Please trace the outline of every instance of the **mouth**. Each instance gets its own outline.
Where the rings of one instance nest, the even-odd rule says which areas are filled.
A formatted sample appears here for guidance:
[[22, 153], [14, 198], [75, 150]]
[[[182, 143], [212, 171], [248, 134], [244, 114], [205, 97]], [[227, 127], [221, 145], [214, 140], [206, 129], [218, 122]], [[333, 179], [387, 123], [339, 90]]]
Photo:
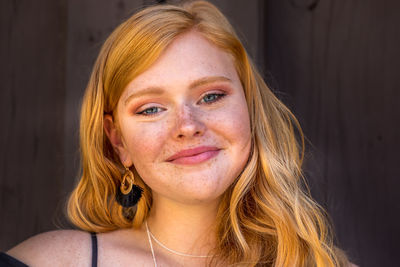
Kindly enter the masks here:
[[171, 163], [178, 164], [187, 165], [198, 164], [206, 161], [214, 157], [219, 153], [220, 149], [216, 147], [208, 146], [200, 146], [202, 147], [198, 147], [191, 149], [184, 150], [180, 151], [167, 159], [166, 161]]

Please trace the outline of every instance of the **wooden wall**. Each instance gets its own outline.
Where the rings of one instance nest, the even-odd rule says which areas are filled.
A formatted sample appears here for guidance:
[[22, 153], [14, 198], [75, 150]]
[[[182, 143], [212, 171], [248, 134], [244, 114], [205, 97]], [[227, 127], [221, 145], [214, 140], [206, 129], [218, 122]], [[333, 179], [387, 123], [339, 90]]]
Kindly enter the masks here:
[[352, 0], [313, 0], [307, 1], [293, 0], [291, 1], [267, 1], [264, 10], [267, 28], [265, 58], [269, 79], [274, 88], [282, 92], [281, 97], [292, 109], [299, 119], [310, 142], [307, 159], [307, 173], [314, 197], [326, 207], [334, 222], [339, 244], [347, 250], [353, 260], [361, 266], [398, 266], [397, 253], [400, 235], [399, 226], [399, 204], [400, 198], [398, 193], [400, 173], [399, 161], [400, 141], [400, 110], [399, 106], [400, 96], [400, 1]]
[[35, 233], [54, 228], [52, 221], [63, 196], [63, 162], [64, 152], [63, 145], [64, 135], [66, 50], [67, 42], [66, 26], [67, 6], [67, 1], [42, 0], [37, 2], [29, 1], [0, 1], [0, 57], [1, 61], [0, 70], [0, 106], [2, 121], [2, 129], [0, 133], [0, 249], [4, 249]]
[[[400, 148], [399, 106], [400, 72], [400, 2], [393, 0], [264, 0], [242, 1], [214, 0], [238, 30], [246, 46], [274, 91], [298, 116], [309, 142], [306, 159], [306, 174], [314, 196], [330, 213], [337, 233], [338, 242], [360, 266], [396, 266], [395, 250], [399, 241], [399, 183], [400, 172], [398, 152]], [[113, 28], [140, 7], [156, 3], [152, 0], [23, 0], [17, 1], [5, 0], [0, 2], [0, 79], [0, 108], [4, 127], [0, 134], [0, 250], [4, 250], [37, 233], [65, 226], [62, 212], [66, 197], [73, 187], [79, 169], [78, 138], [77, 126], [80, 102], [94, 60], [102, 43]]]

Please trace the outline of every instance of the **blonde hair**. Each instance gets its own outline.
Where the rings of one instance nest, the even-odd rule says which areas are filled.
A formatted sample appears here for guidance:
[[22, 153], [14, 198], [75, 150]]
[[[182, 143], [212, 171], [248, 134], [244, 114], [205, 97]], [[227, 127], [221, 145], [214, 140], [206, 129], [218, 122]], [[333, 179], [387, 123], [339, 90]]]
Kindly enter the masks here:
[[[155, 62], [166, 47], [179, 35], [191, 30], [195, 30], [216, 46], [232, 55], [236, 68], [244, 89], [251, 122], [252, 150], [248, 163], [241, 174], [224, 194], [217, 217], [217, 238], [218, 242], [215, 253], [225, 262], [240, 266], [345, 266], [347, 262], [346, 257], [334, 247], [331, 233], [322, 210], [302, 187], [302, 173], [301, 169], [304, 146], [303, 135], [296, 119], [286, 106], [279, 101], [267, 86], [248, 56], [231, 25], [215, 6], [205, 1], [195, 1], [178, 6], [170, 5], [159, 5], [146, 8], [134, 15], [118, 27], [105, 42], [96, 61], [84, 97], [81, 114], [80, 135], [82, 162], [82, 175], [68, 202], [68, 215], [72, 223], [86, 231], [102, 232], [131, 227], [140, 227], [146, 218], [152, 203], [151, 191], [139, 177], [137, 183], [144, 188], [144, 196], [139, 202], [136, 209], [120, 207], [115, 200], [115, 194], [121, 179], [121, 163], [104, 133], [103, 126], [103, 114], [113, 114], [122, 92], [129, 82], [140, 74]], [[296, 128], [300, 143], [296, 139]]]

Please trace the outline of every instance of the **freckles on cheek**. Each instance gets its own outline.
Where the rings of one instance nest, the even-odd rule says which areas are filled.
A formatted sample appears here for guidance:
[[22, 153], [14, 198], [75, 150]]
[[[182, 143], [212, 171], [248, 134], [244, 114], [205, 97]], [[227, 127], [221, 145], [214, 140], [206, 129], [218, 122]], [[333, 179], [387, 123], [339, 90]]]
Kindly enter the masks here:
[[244, 99], [240, 106], [239, 104], [233, 111], [233, 113], [236, 118], [238, 130], [242, 136], [250, 136], [250, 117], [248, 109], [246, 102], [243, 101], [245, 101]]
[[215, 120], [217, 126], [227, 134], [229, 134], [233, 142], [237, 142], [241, 140], [245, 141], [246, 139], [250, 138], [250, 124], [247, 106], [243, 107], [239, 105], [235, 105], [237, 106], [232, 106], [228, 109], [222, 112], [220, 116]]
[[131, 129], [132, 133], [135, 133], [130, 135], [129, 147], [131, 156], [135, 160], [142, 161], [146, 158], [150, 158], [150, 160], [154, 159], [159, 155], [162, 148], [162, 140], [165, 139], [162, 127], [155, 127], [151, 125], [143, 125], [134, 128], [136, 129]]
[[243, 113], [241, 114], [237, 114], [237, 124], [235, 124], [236, 130], [239, 135], [244, 139], [250, 138], [251, 133], [250, 132], [250, 122], [247, 114], [243, 114]]

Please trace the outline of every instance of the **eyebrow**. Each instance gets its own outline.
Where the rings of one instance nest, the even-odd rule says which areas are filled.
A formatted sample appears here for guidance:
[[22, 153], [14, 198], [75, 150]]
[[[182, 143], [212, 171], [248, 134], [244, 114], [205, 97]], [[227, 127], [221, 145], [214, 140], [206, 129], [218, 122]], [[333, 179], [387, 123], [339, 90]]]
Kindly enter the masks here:
[[224, 76], [209, 76], [207, 77], [201, 78], [192, 82], [189, 87], [191, 89], [202, 86], [203, 85], [219, 81], [230, 82], [232, 80]]
[[[201, 78], [194, 81], [189, 85], [189, 89], [193, 89], [207, 84], [220, 81], [221, 82], [233, 82], [228, 78], [224, 76], [209, 76], [207, 77]], [[125, 101], [125, 105], [127, 105], [130, 100], [134, 98], [137, 98], [143, 95], [151, 94], [155, 95], [159, 94], [160, 95], [164, 93], [165, 91], [163, 88], [159, 87], [155, 87], [151, 86], [131, 94]]]

